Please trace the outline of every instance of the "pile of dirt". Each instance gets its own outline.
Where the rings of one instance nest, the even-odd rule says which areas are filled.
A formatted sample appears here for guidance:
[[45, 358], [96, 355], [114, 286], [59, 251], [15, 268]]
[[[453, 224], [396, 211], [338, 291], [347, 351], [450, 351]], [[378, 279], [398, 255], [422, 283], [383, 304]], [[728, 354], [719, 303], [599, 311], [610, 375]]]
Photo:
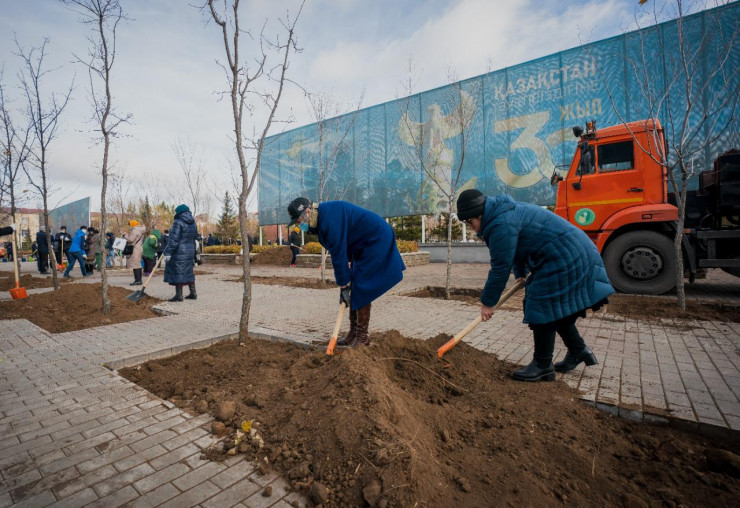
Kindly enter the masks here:
[[[49, 288], [53, 286], [53, 281], [51, 277], [35, 277], [30, 274], [21, 274], [20, 279], [20, 286], [29, 289]], [[12, 288], [16, 287], [15, 277], [13, 273], [0, 276], [0, 291], [7, 291]], [[60, 272], [59, 277], [59, 283], [67, 283], [69, 279], [63, 279]]]
[[292, 258], [292, 253], [289, 247], [285, 246], [278, 247], [270, 248], [255, 256], [255, 257], [250, 263], [258, 265], [280, 265], [289, 266]]
[[[314, 289], [329, 289], [338, 287], [333, 281], [322, 281], [318, 279], [293, 277], [271, 276], [251, 276], [250, 278], [252, 282], [256, 284], [273, 285]], [[243, 282], [244, 278], [242, 277], [232, 279], [226, 281], [230, 282]]]
[[[609, 304], [606, 308], [606, 312], [627, 318], [654, 321], [662, 319], [693, 320], [706, 320], [726, 322], [740, 322], [740, 306], [726, 305], [714, 303], [703, 303], [687, 299], [685, 311], [681, 311], [677, 304], [675, 297], [651, 297], [623, 294], [614, 294], [609, 297]], [[450, 288], [450, 299], [480, 306], [481, 289], [469, 288]], [[406, 294], [404, 296], [423, 298], [443, 299], [445, 292], [444, 287], [429, 286]], [[523, 291], [520, 291], [503, 304], [501, 310], [522, 310]]]
[[27, 299], [0, 301], [0, 316], [4, 319], [26, 319], [51, 333], [60, 333], [79, 330], [106, 325], [150, 318], [159, 316], [150, 309], [160, 301], [145, 295], [143, 299], [135, 303], [126, 299], [132, 291], [117, 287], [109, 286], [109, 296], [111, 300], [111, 312], [105, 316], [102, 312], [102, 287], [98, 284], [64, 284], [59, 290], [29, 295]]
[[578, 400], [577, 393], [561, 382], [528, 384], [514, 381], [508, 376], [514, 366], [462, 343], [445, 356], [449, 364], [436, 358], [436, 348], [448, 338], [443, 336], [427, 341], [407, 339], [396, 332], [373, 336], [374, 346], [350, 350], [332, 357], [286, 344], [252, 339], [244, 348], [231, 341], [121, 371], [122, 375], [179, 406], [215, 416], [211, 431], [224, 437], [207, 454], [217, 460], [240, 452], [259, 462], [260, 470], [274, 469], [318, 506], [388, 506], [595, 505], [733, 505], [740, 493], [740, 458], [703, 438], [673, 429], [629, 422], [600, 411]]

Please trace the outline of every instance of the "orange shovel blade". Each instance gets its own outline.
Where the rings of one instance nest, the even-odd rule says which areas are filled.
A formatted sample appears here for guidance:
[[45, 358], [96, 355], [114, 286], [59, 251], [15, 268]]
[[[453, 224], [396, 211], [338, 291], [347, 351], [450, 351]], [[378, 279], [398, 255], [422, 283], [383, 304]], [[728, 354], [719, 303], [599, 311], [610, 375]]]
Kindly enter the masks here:
[[11, 288], [9, 291], [11, 295], [11, 297], [15, 300], [28, 298], [28, 295], [25, 288], [23, 287], [18, 287], [14, 288]]

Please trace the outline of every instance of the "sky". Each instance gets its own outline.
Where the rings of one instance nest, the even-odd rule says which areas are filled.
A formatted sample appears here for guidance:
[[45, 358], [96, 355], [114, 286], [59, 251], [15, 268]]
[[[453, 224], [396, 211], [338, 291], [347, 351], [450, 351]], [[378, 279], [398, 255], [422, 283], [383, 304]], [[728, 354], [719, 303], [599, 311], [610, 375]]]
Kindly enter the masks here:
[[[300, 53], [291, 56], [288, 85], [278, 111], [279, 120], [272, 133], [313, 122], [305, 91], [331, 94], [341, 113], [350, 109], [361, 99], [363, 108], [403, 96], [411, 74], [415, 93], [448, 83], [450, 73], [464, 79], [634, 29], [638, 0], [340, 0], [306, 0], [296, 29]], [[131, 115], [131, 123], [121, 127], [112, 149], [113, 172], [126, 175], [127, 198], [135, 200], [147, 194], [152, 201], [185, 202], [183, 176], [172, 146], [179, 141], [200, 157], [208, 176], [204, 187], [212, 198], [212, 215], [217, 215], [224, 190], [236, 191], [233, 185], [234, 164], [233, 123], [229, 98], [219, 94], [229, 87], [220, 64], [225, 58], [220, 29], [193, 5], [199, 0], [119, 0], [129, 20], [119, 27], [117, 54], [110, 84], [117, 112]], [[87, 71], [73, 56], [87, 56], [89, 27], [79, 23], [79, 16], [58, 0], [0, 0], [0, 62], [7, 99], [18, 123], [22, 122], [24, 104], [17, 77], [21, 67], [14, 36], [23, 48], [38, 46], [48, 37], [45, 69], [55, 69], [44, 77], [43, 96], [62, 92], [75, 80], [71, 101], [61, 117], [61, 131], [49, 147], [48, 175], [57, 190], [49, 201], [52, 207], [89, 196], [94, 210], [100, 203], [102, 146], [94, 138]], [[241, 26], [272, 35], [279, 33], [279, 18], [297, 14], [301, 0], [241, 0]], [[261, 128], [264, 116], [259, 110], [243, 124], [246, 132]], [[244, 58], [253, 58], [258, 47], [247, 37], [241, 37]], [[27, 191], [20, 206], [40, 206], [40, 198]], [[249, 209], [256, 210], [257, 199], [252, 198]]]

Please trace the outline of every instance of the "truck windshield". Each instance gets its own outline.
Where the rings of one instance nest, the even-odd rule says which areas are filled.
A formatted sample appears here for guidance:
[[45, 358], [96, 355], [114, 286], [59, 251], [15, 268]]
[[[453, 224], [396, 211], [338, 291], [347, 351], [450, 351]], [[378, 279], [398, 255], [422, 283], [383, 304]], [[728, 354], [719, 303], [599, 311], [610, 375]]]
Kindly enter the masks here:
[[634, 152], [632, 139], [628, 141], [620, 142], [602, 145], [598, 146], [598, 164], [599, 172], [605, 172], [627, 170], [634, 168]]

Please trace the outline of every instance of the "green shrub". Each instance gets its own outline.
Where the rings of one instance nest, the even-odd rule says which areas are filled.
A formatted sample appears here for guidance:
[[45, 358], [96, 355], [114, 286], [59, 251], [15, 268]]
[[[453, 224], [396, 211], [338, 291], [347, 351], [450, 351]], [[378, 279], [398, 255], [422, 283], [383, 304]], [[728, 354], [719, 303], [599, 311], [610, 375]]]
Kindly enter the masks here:
[[254, 245], [253, 248], [252, 253], [257, 254], [265, 251], [266, 250], [280, 246], [278, 245]]
[[419, 249], [417, 241], [401, 240], [397, 240], [397, 246], [400, 253], [405, 253], [418, 252]]
[[234, 244], [236, 245], [231, 245], [209, 246], [204, 248], [203, 251], [204, 253], [217, 254], [237, 254], [241, 252], [241, 246]]

